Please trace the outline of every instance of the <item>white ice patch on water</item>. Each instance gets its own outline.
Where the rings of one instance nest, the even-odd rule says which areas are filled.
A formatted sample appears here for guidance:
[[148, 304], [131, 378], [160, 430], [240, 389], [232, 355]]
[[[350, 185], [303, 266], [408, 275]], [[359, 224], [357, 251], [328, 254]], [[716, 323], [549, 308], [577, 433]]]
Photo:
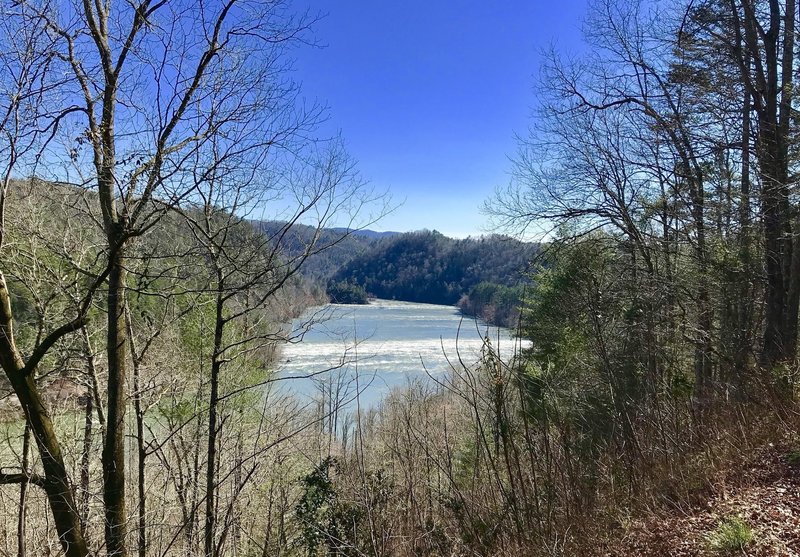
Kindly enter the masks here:
[[[377, 400], [391, 388], [413, 378], [442, 374], [463, 364], [471, 367], [479, 361], [487, 337], [502, 357], [510, 357], [518, 343], [508, 330], [488, 326], [471, 318], [463, 318], [455, 307], [436, 305], [378, 300], [366, 306], [328, 305], [322, 313], [329, 315], [329, 319], [313, 325], [303, 336], [302, 341], [286, 344], [283, 348], [278, 370], [283, 377], [295, 379], [334, 369], [333, 373], [352, 378], [357, 374], [373, 377], [374, 383], [365, 394], [365, 398]], [[314, 387], [312, 379], [289, 382], [293, 391], [312, 394]], [[300, 327], [315, 315], [313, 310], [295, 322], [295, 327]], [[324, 374], [316, 377], [317, 382]]]

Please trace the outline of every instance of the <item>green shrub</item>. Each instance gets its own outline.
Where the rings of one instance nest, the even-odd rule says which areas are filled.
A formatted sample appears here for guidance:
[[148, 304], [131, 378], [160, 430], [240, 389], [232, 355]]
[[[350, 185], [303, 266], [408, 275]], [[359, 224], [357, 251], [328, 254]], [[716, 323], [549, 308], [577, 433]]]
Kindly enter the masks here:
[[736, 551], [740, 551], [752, 542], [753, 538], [753, 532], [750, 526], [742, 519], [738, 517], [730, 517], [721, 521], [716, 528], [709, 536], [709, 546], [712, 550], [723, 553], [728, 553]]
[[800, 449], [790, 451], [787, 455], [787, 463], [793, 466], [797, 466], [800, 465]]

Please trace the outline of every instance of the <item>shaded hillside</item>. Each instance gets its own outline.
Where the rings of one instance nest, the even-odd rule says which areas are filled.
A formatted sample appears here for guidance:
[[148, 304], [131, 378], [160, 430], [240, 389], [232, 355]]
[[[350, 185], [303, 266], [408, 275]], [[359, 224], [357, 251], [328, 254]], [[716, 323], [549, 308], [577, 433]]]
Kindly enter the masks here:
[[[328, 228], [319, 230], [314, 227], [295, 223], [280, 240], [283, 251], [290, 257], [300, 255], [312, 241], [315, 235], [319, 233], [318, 245], [329, 246], [323, 251], [310, 255], [303, 265], [302, 272], [305, 277], [324, 283], [342, 267], [355, 257], [363, 253], [376, 243], [398, 233], [390, 232], [377, 232], [369, 230], [351, 230], [344, 228]], [[253, 224], [264, 233], [271, 236], [283, 233], [286, 223], [275, 221], [254, 221]]]
[[330, 247], [309, 257], [302, 269], [303, 276], [315, 282], [325, 284], [330, 301], [341, 303], [365, 303], [368, 295], [382, 298], [425, 303], [457, 304], [465, 314], [479, 316], [490, 322], [508, 326], [516, 323], [524, 282], [524, 272], [538, 251], [538, 245], [521, 242], [508, 237], [498, 235], [460, 240], [449, 238], [435, 231], [421, 231], [406, 233], [330, 228], [318, 230], [310, 226], [295, 225], [286, 233], [284, 223], [273, 221], [259, 221], [254, 224], [264, 233], [275, 238], [290, 257], [301, 254], [317, 235], [319, 243]]
[[[68, 184], [31, 179], [11, 181], [5, 199], [5, 248], [0, 256], [0, 264], [5, 270], [6, 284], [14, 309], [14, 325], [18, 345], [27, 353], [31, 353], [47, 329], [76, 310], [75, 290], [89, 279], [101, 276], [107, 264], [108, 254], [102, 247], [104, 233], [96, 217], [100, 210], [97, 193]], [[128, 254], [126, 292], [127, 302], [135, 317], [167, 327], [169, 311], [187, 318], [194, 315], [189, 307], [196, 305], [199, 312], [207, 299], [212, 278], [203, 244], [192, 230], [191, 219], [200, 213], [191, 209], [166, 211]], [[223, 270], [228, 278], [226, 296], [238, 303], [247, 304], [246, 297], [256, 298], [273, 288], [273, 284], [253, 279], [249, 291], [233, 281], [247, 271], [246, 265], [259, 261], [263, 266], [252, 273], [267, 277], [262, 271], [268, 261], [274, 277], [283, 283], [260, 303], [271, 317], [259, 320], [271, 342], [288, 322], [308, 308], [326, 302], [324, 290], [292, 269], [292, 262], [282, 254], [283, 245], [271, 244], [248, 222], [228, 212], [220, 211], [209, 220], [227, 228], [231, 252], [249, 254], [241, 261], [230, 259]], [[75, 375], [74, 352], [82, 350], [80, 340], [69, 337], [54, 347], [45, 363], [48, 367], [40, 382], [44, 396], [63, 400], [75, 394], [75, 385], [84, 385], [85, 378]], [[84, 327], [95, 335], [102, 328], [107, 307], [96, 293]], [[0, 374], [0, 399], [8, 399], [10, 387], [6, 374]], [[187, 334], [175, 317], [171, 334], [178, 336]], [[14, 398], [10, 403], [0, 403], [0, 414], [11, 408], [16, 412], [17, 406]], [[158, 211], [158, 203], [150, 203], [145, 210]]]
[[491, 236], [458, 240], [447, 237], [435, 231], [420, 231], [391, 237], [374, 244], [371, 248], [347, 263], [332, 276], [331, 284], [349, 283], [358, 285], [375, 297], [427, 303], [455, 304], [480, 283], [490, 283], [507, 286], [517, 285], [522, 281], [525, 269], [538, 250], [538, 245], [520, 242], [504, 236]]

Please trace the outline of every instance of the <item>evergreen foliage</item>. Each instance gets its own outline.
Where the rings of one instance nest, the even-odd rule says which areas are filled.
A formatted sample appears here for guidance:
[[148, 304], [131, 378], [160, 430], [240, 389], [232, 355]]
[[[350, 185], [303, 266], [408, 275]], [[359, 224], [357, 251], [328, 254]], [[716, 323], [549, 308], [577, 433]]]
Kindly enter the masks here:
[[[333, 281], [346, 280], [358, 284], [370, 294], [379, 298], [452, 305], [457, 303], [463, 295], [467, 295], [482, 281], [504, 286], [514, 286], [524, 280], [524, 273], [538, 249], [538, 245], [525, 243], [503, 236], [492, 236], [459, 240], [448, 238], [435, 231], [422, 231], [402, 234], [380, 241], [363, 254], [354, 258], [334, 274]], [[494, 301], [510, 301], [511, 296], [499, 297]]]
[[366, 290], [356, 284], [351, 283], [344, 281], [339, 281], [329, 285], [327, 289], [327, 293], [332, 303], [347, 304], [366, 304], [368, 301], [368, 296]]
[[457, 305], [463, 314], [476, 316], [487, 322], [513, 328], [518, 325], [520, 308], [523, 302], [524, 293], [529, 286], [524, 285], [510, 286], [486, 281], [482, 281], [466, 294], [462, 296]]

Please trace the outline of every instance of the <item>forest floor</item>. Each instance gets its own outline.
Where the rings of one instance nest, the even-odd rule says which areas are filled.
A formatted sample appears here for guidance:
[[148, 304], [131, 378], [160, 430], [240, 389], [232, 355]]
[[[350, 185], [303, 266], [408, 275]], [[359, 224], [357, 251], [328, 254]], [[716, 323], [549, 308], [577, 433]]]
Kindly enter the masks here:
[[[800, 557], [800, 446], [782, 443], [767, 445], [757, 450], [748, 458], [724, 473], [720, 473], [707, 491], [689, 507], [666, 509], [632, 520], [621, 531], [611, 534], [615, 539], [598, 548], [596, 555], [607, 557], [647, 556], [652, 557], [716, 556], [733, 555], [756, 557], [778, 556]], [[712, 540], [720, 534], [720, 525], [737, 518], [751, 528], [752, 540], [742, 548], [726, 551], [715, 548]]]

